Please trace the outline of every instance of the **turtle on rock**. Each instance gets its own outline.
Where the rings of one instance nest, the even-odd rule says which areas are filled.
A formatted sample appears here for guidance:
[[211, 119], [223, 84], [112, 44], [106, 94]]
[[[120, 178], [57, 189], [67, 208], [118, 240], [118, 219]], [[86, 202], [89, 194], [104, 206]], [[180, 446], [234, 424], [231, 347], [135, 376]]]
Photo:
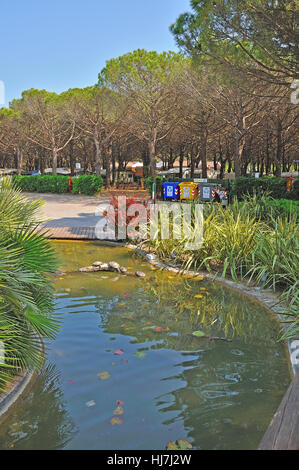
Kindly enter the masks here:
[[116, 272], [120, 272], [120, 265], [116, 262], [112, 261], [108, 263], [109, 269], [110, 270]]

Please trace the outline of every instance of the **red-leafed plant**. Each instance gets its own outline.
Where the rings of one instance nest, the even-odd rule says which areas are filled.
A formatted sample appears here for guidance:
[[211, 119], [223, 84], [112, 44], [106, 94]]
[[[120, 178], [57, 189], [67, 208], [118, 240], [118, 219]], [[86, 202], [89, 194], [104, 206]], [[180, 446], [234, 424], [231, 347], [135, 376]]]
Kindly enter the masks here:
[[[118, 192], [117, 195], [111, 194], [109, 198], [109, 203], [114, 209], [114, 214], [109, 211], [104, 211], [103, 214], [107, 219], [110, 224], [115, 225], [120, 229], [127, 228], [130, 223], [134, 219], [138, 217], [138, 211], [133, 215], [128, 215], [128, 209], [133, 205], [138, 204], [142, 204], [146, 208], [147, 214], [147, 220], [149, 220], [149, 214], [150, 208], [147, 200], [139, 196], [139, 191], [137, 191], [136, 196], [132, 197], [127, 197], [125, 192]], [[120, 207], [120, 197], [126, 197], [126, 206], [125, 211]]]

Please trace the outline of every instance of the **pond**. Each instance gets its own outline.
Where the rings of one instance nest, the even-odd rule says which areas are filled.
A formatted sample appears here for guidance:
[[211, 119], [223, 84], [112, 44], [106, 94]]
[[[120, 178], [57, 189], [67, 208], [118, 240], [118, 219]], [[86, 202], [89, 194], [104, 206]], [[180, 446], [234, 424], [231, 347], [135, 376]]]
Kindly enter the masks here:
[[[47, 359], [42, 371], [30, 391], [0, 427], [0, 449], [71, 449], [164, 450], [169, 441], [185, 439], [196, 449], [256, 449], [291, 380], [287, 349], [279, 340], [281, 326], [265, 307], [238, 292], [215, 282], [182, 277], [156, 270], [125, 248], [105, 246], [98, 242], [53, 242], [61, 259], [63, 272], [56, 280], [56, 309], [61, 315], [62, 327], [55, 341], [46, 341]], [[147, 280], [110, 273], [77, 273], [77, 269], [97, 261], [116, 261], [133, 272], [140, 270], [147, 274]], [[196, 331], [204, 333], [205, 337], [196, 337], [191, 334]]]

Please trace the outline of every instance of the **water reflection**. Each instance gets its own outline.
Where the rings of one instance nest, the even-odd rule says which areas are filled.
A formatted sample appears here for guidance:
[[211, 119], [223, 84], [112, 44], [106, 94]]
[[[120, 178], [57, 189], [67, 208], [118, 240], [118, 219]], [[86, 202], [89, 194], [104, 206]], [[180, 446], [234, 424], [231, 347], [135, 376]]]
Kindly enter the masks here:
[[[96, 260], [108, 261], [112, 259], [127, 267], [146, 272], [149, 280], [145, 281], [132, 277], [118, 276], [113, 273], [61, 274], [57, 280], [57, 311], [64, 315], [64, 325], [56, 341], [48, 347], [49, 360], [57, 364], [51, 373], [40, 379], [24, 403], [9, 419], [0, 431], [0, 448], [8, 448], [13, 443], [16, 448], [121, 449], [164, 449], [169, 440], [186, 439], [199, 449], [251, 449], [256, 448], [290, 381], [284, 345], [276, 342], [280, 332], [278, 322], [258, 304], [226, 287], [216, 283], [182, 278], [165, 272], [153, 271], [149, 265], [133, 258], [124, 248], [104, 249], [97, 244], [86, 244], [87, 249], [82, 251], [82, 244], [58, 244], [65, 270], [75, 270]], [[118, 399], [125, 403], [121, 426], [111, 426], [111, 420]], [[194, 337], [192, 333], [199, 330], [207, 336], [230, 338], [231, 342]], [[108, 376], [107, 380], [99, 380], [99, 373]], [[112, 354], [116, 350], [124, 352], [120, 356]], [[90, 409], [86, 403], [95, 403]]]
[[49, 449], [51, 450], [64, 448], [74, 437], [77, 431], [74, 423], [66, 407], [60, 381], [60, 374], [55, 365], [47, 365], [41, 371], [33, 387], [22, 404], [21, 402], [4, 422], [0, 429], [0, 449], [19, 449], [28, 450], [33, 449], [37, 450]]

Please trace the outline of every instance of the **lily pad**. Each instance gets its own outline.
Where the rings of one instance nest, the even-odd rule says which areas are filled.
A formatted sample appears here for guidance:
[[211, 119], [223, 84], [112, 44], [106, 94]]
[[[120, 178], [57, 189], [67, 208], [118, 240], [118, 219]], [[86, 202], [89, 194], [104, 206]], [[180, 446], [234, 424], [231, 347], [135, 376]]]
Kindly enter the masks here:
[[110, 423], [113, 425], [111, 426], [117, 425], [121, 425], [123, 422], [124, 421], [120, 418], [115, 417], [111, 418]]
[[192, 449], [192, 445], [187, 441], [182, 439], [181, 439], [174, 441], [170, 441], [167, 445], [166, 450], [185, 450]]
[[101, 372], [96, 375], [98, 376], [100, 380], [106, 380], [110, 378], [111, 374], [109, 372], [105, 371]]
[[141, 358], [143, 358], [147, 356], [147, 354], [143, 352], [137, 351], [134, 355], [135, 357], [143, 359]]
[[120, 350], [114, 350], [113, 353], [115, 355], [120, 355], [124, 354], [124, 350], [122, 349], [118, 349]]
[[206, 335], [204, 332], [200, 331], [196, 331], [192, 333], [193, 336], [198, 337], [205, 337]]

